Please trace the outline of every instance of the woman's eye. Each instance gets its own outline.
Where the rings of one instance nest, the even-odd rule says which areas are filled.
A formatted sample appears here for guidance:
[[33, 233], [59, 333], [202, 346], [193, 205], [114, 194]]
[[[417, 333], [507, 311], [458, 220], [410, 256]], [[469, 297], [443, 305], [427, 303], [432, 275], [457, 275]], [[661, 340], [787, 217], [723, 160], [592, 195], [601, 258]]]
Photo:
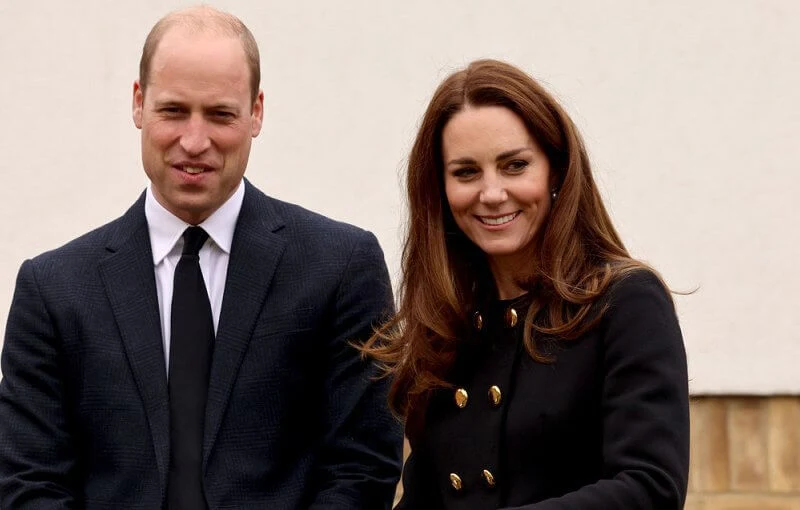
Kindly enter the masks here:
[[517, 172], [524, 170], [528, 166], [528, 162], [524, 160], [512, 160], [507, 166], [508, 171]]
[[477, 172], [477, 170], [473, 168], [469, 167], [463, 167], [457, 169], [453, 171], [453, 176], [457, 178], [464, 179], [474, 176]]

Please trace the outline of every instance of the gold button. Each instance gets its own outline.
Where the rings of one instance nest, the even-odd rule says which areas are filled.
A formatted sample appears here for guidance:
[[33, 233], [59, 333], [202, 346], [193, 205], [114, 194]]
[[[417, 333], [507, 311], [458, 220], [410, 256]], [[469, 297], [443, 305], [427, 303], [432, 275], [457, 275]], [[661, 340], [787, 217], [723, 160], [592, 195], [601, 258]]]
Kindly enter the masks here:
[[482, 315], [478, 312], [476, 311], [473, 315], [473, 322], [474, 326], [478, 331], [482, 330], [483, 326], [483, 320]]
[[490, 387], [488, 392], [489, 396], [490, 402], [496, 407], [500, 405], [502, 400], [502, 393], [499, 387], [495, 385]]
[[462, 481], [460, 477], [455, 473], [450, 473], [449, 477], [450, 479], [451, 486], [452, 486], [454, 490], [459, 491], [462, 489]]
[[463, 409], [467, 405], [468, 401], [468, 394], [466, 390], [462, 388], [460, 388], [455, 391], [455, 402], [458, 407]]
[[518, 321], [518, 316], [517, 312], [513, 307], [509, 307], [506, 311], [505, 316], [505, 320], [507, 327], [513, 328], [517, 325]]
[[488, 470], [484, 469], [482, 472], [483, 477], [488, 487], [493, 488], [496, 484], [495, 479], [491, 472]]

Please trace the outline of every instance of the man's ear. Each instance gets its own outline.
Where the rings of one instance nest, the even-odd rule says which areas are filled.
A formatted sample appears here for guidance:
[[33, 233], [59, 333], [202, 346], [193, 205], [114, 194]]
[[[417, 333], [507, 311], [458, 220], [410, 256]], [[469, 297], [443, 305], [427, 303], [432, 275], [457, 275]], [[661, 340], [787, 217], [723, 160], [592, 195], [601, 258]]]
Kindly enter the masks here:
[[142, 128], [142, 121], [143, 103], [144, 99], [143, 94], [143, 90], [138, 80], [136, 80], [133, 85], [132, 115], [135, 126], [140, 129]]
[[251, 136], [254, 138], [258, 136], [262, 127], [264, 111], [264, 96], [263, 91], [260, 91], [252, 107], [252, 111], [251, 113], [252, 117]]

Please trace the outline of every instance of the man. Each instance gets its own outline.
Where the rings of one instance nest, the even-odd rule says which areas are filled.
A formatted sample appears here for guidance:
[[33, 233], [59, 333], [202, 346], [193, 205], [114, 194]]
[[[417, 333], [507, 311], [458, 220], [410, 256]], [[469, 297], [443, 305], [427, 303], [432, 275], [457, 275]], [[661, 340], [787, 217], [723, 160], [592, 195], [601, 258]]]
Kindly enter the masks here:
[[373, 235], [265, 196], [243, 178], [252, 141], [262, 126], [263, 93], [259, 91], [259, 57], [253, 37], [239, 19], [206, 6], [170, 13], [153, 28], [145, 44], [138, 81], [133, 86], [133, 119], [142, 136], [142, 161], [152, 185], [121, 218], [22, 265], [9, 317], [2, 357], [3, 380], [0, 384], [0, 508], [9, 509], [219, 509], [389, 508], [400, 469], [401, 429], [385, 407], [386, 385], [355, 348], [391, 310], [391, 291], [383, 255]]

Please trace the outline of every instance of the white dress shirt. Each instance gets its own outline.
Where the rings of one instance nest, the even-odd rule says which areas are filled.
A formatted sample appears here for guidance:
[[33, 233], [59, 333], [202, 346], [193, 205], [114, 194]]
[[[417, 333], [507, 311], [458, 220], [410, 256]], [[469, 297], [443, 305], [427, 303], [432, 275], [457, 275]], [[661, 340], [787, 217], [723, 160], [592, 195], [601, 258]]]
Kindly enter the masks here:
[[[183, 249], [183, 233], [190, 225], [175, 216], [161, 205], [152, 193], [152, 186], [147, 189], [145, 201], [145, 212], [149, 233], [155, 273], [166, 365], [169, 371], [169, 363], [171, 328], [171, 309], [175, 269]], [[199, 251], [199, 262], [210, 301], [215, 334], [218, 326], [232, 241], [237, 220], [244, 199], [244, 185], [242, 180], [232, 196], [208, 218], [199, 225], [209, 234], [209, 238]]]

